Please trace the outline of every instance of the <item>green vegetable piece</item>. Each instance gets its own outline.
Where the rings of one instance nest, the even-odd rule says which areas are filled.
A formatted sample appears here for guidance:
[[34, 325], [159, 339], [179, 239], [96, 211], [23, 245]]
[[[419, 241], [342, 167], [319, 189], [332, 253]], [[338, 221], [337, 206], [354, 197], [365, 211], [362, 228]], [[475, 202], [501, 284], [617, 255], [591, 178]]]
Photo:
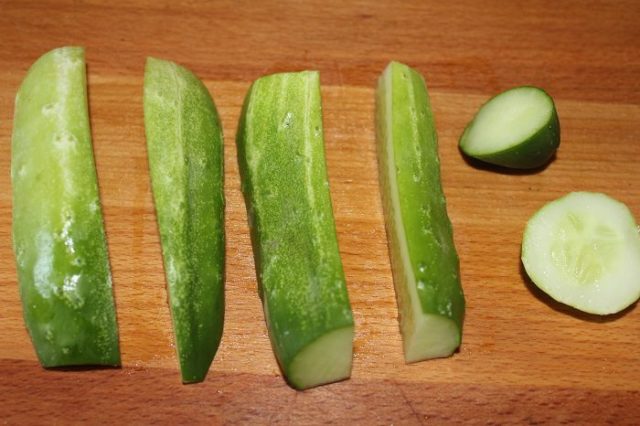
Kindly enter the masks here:
[[32, 65], [16, 96], [11, 169], [13, 192], [13, 244], [17, 262], [18, 277], [25, 321], [42, 367], [82, 365], [120, 365], [117, 325], [108, 256], [94, 162], [88, 114], [84, 50], [78, 47], [63, 47], [46, 53]]
[[188, 70], [171, 62], [148, 57], [145, 71], [144, 92], [144, 116], [152, 187], [158, 222], [177, 352], [184, 384], [204, 380], [220, 343], [224, 319], [224, 265], [225, 259], [223, 142], [222, 129], [215, 105], [207, 89], [197, 77]]
[[560, 127], [558, 117], [553, 100], [544, 90], [535, 87], [523, 86], [508, 90], [494, 97], [484, 104], [462, 134], [459, 144], [461, 150], [468, 156], [491, 164], [518, 169], [528, 169], [540, 167], [548, 163], [560, 145]]
[[238, 156], [242, 183], [248, 214], [260, 292], [273, 349], [285, 376], [294, 388], [303, 389], [344, 379], [350, 376], [354, 327], [336, 235], [324, 155], [319, 74], [313, 70], [296, 73], [284, 73], [263, 77], [253, 83], [245, 100], [237, 136]]
[[574, 192], [547, 204], [531, 217], [525, 229], [522, 245], [522, 262], [531, 280], [543, 291], [556, 300], [585, 312], [602, 315], [617, 313], [634, 303], [640, 298], [640, 237], [637, 225], [629, 209], [622, 203], [600, 193]]
[[392, 268], [400, 318], [400, 326], [403, 337], [405, 360], [409, 363], [431, 358], [448, 356], [460, 345], [465, 304], [459, 277], [459, 261], [454, 245], [451, 223], [447, 215], [444, 195], [441, 185], [436, 132], [425, 81], [418, 72], [401, 63], [391, 62], [379, 79], [376, 97], [377, 131], [379, 174]]

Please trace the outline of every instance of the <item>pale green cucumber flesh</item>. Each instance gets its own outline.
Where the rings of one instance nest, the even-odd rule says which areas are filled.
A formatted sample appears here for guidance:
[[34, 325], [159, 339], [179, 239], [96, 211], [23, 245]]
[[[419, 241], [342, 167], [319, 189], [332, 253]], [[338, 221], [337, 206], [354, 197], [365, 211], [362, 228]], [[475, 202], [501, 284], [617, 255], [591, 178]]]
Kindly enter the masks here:
[[158, 222], [172, 318], [177, 350], [183, 382], [198, 382], [204, 380], [220, 343], [224, 319], [224, 240], [223, 143], [222, 129], [215, 105], [208, 91], [198, 78], [188, 70], [172, 62], [149, 58], [145, 69], [144, 96], [145, 127], [152, 187]]
[[559, 121], [553, 100], [546, 92], [539, 88], [528, 86], [522, 86], [505, 91], [494, 97], [482, 106], [461, 137], [459, 144], [462, 151], [469, 156], [489, 163], [512, 168], [535, 168], [546, 164], [558, 148], [560, 141]]
[[405, 360], [409, 362], [450, 355], [460, 345], [465, 304], [459, 276], [459, 262], [454, 244], [451, 224], [447, 214], [445, 198], [441, 185], [436, 132], [426, 86], [422, 77], [419, 73], [403, 64], [391, 62], [379, 79], [376, 100], [378, 153], [380, 182], [395, 287], [400, 317], [400, 326], [403, 337]]
[[242, 186], [248, 213], [260, 292], [273, 349], [283, 372], [292, 386], [302, 389], [343, 379], [351, 374], [353, 321], [336, 234], [325, 163], [319, 79], [317, 72], [307, 72], [277, 74], [261, 78], [254, 82], [245, 100], [237, 135], [238, 156]]
[[406, 362], [411, 363], [423, 360], [449, 356], [460, 344], [461, 337], [459, 328], [456, 322], [440, 314], [424, 314], [416, 315], [413, 320], [415, 321], [410, 330], [408, 328], [403, 344]]
[[13, 221], [12, 229], [24, 318], [40, 362], [45, 367], [81, 365], [120, 365], [120, 359], [117, 326], [108, 256], [94, 162], [88, 113], [84, 50], [78, 47], [64, 47], [46, 53], [32, 65], [16, 96], [12, 150]]
[[522, 246], [522, 262], [531, 280], [553, 299], [588, 313], [603, 315], [617, 313], [637, 301], [640, 296], [640, 236], [633, 216], [625, 205], [601, 193], [574, 192], [545, 205], [528, 221], [524, 234]]
[[354, 331], [353, 326], [347, 326], [327, 333], [308, 345], [293, 359], [289, 368], [288, 380], [298, 388], [302, 389], [325, 384], [348, 378], [351, 372]]

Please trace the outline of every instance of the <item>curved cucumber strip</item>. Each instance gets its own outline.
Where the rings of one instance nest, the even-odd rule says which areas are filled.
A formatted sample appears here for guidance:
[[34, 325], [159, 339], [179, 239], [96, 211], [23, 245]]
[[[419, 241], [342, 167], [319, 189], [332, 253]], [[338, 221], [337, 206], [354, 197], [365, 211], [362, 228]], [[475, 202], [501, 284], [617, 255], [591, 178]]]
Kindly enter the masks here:
[[12, 152], [13, 216], [13, 241], [25, 321], [41, 364], [45, 367], [80, 365], [120, 365], [117, 327], [107, 249], [93, 156], [87, 102], [84, 50], [78, 47], [64, 47], [46, 53], [32, 65], [16, 96]]
[[601, 193], [575, 192], [547, 204], [530, 219], [525, 229], [522, 247], [522, 262], [529, 276], [538, 287], [557, 301], [589, 313], [604, 315], [619, 312], [634, 303], [640, 296], [640, 238], [637, 225], [629, 209], [621, 203]]
[[459, 278], [459, 261], [454, 245], [451, 224], [447, 215], [445, 200], [441, 185], [436, 133], [425, 82], [419, 73], [403, 64], [392, 61], [379, 79], [376, 98], [379, 172], [385, 219], [390, 242], [390, 253], [404, 345], [405, 361], [410, 362], [449, 355], [460, 345], [465, 304]]
[[336, 235], [324, 156], [319, 76], [317, 72], [306, 72], [277, 74], [261, 78], [254, 82], [245, 100], [237, 137], [238, 159], [249, 220], [262, 302], [274, 352], [285, 375], [292, 386], [300, 390], [350, 377], [352, 357], [353, 322]]
[[558, 148], [560, 141], [560, 130], [558, 117], [553, 100], [544, 90], [535, 87], [523, 86], [508, 90], [494, 97], [482, 106], [461, 137], [459, 146], [466, 155], [489, 163], [506, 167], [524, 169], [540, 167], [548, 162]]
[[158, 221], [173, 324], [183, 383], [204, 381], [221, 339], [224, 317], [224, 240], [223, 136], [220, 121], [212, 98], [200, 80], [188, 70], [171, 62], [148, 58], [145, 71], [144, 94], [144, 114], [152, 187]]

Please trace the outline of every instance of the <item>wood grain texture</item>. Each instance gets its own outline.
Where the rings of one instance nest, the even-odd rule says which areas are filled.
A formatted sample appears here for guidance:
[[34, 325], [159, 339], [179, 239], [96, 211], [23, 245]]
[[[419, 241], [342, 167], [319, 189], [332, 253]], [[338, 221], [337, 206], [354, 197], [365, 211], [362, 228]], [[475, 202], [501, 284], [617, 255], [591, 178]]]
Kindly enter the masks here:
[[[519, 265], [520, 244], [525, 222], [542, 204], [573, 190], [603, 191], [627, 204], [640, 220], [640, 6], [634, 1], [584, 3], [575, 1], [395, 2], [356, 1], [352, 2], [223, 2], [130, 0], [126, 2], [76, 1], [0, 1], [0, 307], [0, 421], [16, 424], [52, 422], [188, 422], [264, 424], [351, 423], [373, 424], [470, 423], [637, 423], [640, 409], [640, 310], [636, 305], [610, 319], [583, 315], [552, 301], [533, 287]], [[49, 49], [69, 44], [87, 47], [92, 132], [114, 282], [124, 368], [120, 369], [49, 371], [40, 369], [23, 323], [11, 239], [10, 147], [14, 95], [31, 62]], [[327, 162], [339, 241], [356, 324], [353, 379], [303, 392], [293, 391], [283, 382], [271, 350], [258, 297], [244, 203], [241, 197], [234, 139], [242, 101], [251, 81], [268, 72], [318, 69], [321, 73]], [[142, 114], [143, 65], [147, 55], [174, 60], [192, 69], [206, 84], [215, 100], [224, 126], [227, 212], [227, 310], [223, 341], [205, 384], [181, 386], [174, 348], [157, 229], [150, 190]], [[451, 358], [404, 365], [377, 180], [373, 118], [375, 80], [390, 59], [407, 62], [427, 77], [439, 136], [443, 182], [461, 263], [462, 280], [468, 304], [462, 348]], [[457, 139], [477, 108], [491, 95], [519, 83], [543, 86], [556, 100], [562, 128], [562, 145], [553, 163], [536, 173], [509, 173], [470, 164], [458, 152]]]

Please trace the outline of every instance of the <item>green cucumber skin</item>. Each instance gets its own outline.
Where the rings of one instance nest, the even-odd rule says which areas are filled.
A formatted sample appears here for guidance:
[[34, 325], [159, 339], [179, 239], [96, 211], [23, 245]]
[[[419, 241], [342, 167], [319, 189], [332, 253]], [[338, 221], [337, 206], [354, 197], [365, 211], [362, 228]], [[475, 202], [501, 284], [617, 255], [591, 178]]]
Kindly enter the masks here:
[[188, 70], [172, 62], [149, 58], [145, 69], [144, 98], [145, 127], [152, 187], [159, 229], [171, 311], [182, 378], [185, 383], [203, 381], [220, 344], [224, 321], [224, 269], [225, 265], [223, 136], [220, 120], [214, 103], [207, 89], [197, 77]]
[[13, 221], [12, 229], [24, 318], [42, 367], [82, 365], [120, 365], [118, 334], [109, 263], [92, 148], [87, 99], [84, 49], [77, 47], [64, 47], [46, 53], [32, 65], [16, 96], [12, 150]]
[[[519, 169], [535, 169], [547, 165], [559, 147], [560, 143], [560, 124], [555, 105], [552, 98], [542, 89], [536, 87], [532, 87], [545, 93], [553, 105], [552, 116], [548, 125], [540, 129], [525, 141], [506, 150], [487, 155], [477, 154], [467, 154], [462, 146], [467, 134], [475, 121], [475, 118], [468, 124], [460, 138], [460, 146], [462, 151], [467, 155], [487, 163], [508, 168]], [[487, 101], [483, 106], [500, 95], [499, 94]], [[542, 145], [539, 141], [543, 141]]]
[[345, 327], [353, 327], [353, 321], [337, 239], [329, 190], [324, 154], [319, 75], [314, 70], [295, 73], [283, 73], [263, 77], [254, 82], [245, 99], [237, 136], [238, 158], [243, 191], [248, 214], [260, 293], [271, 340], [276, 356], [285, 375], [294, 387], [299, 386], [290, 379], [289, 369], [291, 362], [304, 347], [328, 332]]
[[[403, 64], [392, 61], [386, 71], [392, 73], [392, 94], [387, 93], [383, 75], [380, 79], [376, 99], [379, 172], [384, 214], [387, 229], [394, 282], [397, 287], [409, 286], [408, 274], [414, 275], [416, 284], [421, 281], [424, 285], [418, 292], [422, 313], [441, 315], [454, 321], [459, 331], [458, 341], [461, 341], [465, 302], [459, 276], [459, 261], [453, 239], [452, 226], [446, 211], [446, 203], [441, 184], [436, 130], [426, 85], [421, 74]], [[410, 260], [411, 270], [406, 271], [400, 256], [400, 242], [393, 213], [389, 182], [389, 169], [394, 169], [398, 185], [400, 207]], [[391, 168], [388, 162], [386, 139], [389, 130], [385, 118], [387, 96], [391, 96], [392, 107], [391, 130], [395, 163]], [[399, 307], [410, 302], [401, 300], [403, 292], [396, 291]], [[400, 317], [401, 322], [413, 319]]]

